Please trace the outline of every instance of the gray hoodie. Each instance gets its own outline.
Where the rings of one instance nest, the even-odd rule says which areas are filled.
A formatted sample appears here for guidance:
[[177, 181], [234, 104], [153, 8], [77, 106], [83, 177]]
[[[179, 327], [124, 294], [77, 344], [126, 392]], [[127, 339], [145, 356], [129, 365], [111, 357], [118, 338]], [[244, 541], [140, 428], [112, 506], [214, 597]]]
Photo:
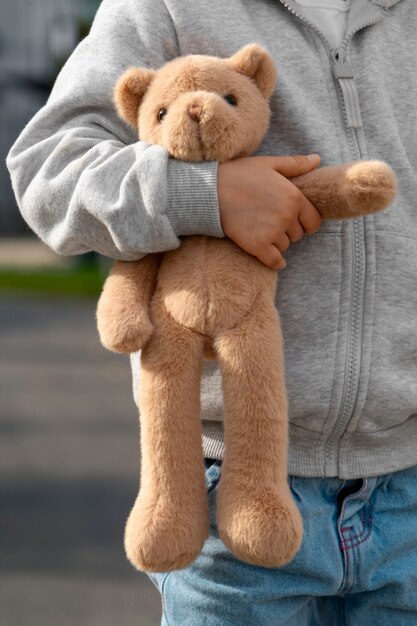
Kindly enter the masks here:
[[[157, 67], [179, 55], [195, 53], [228, 56], [245, 44], [255, 41], [268, 49], [277, 64], [278, 84], [273, 97], [270, 129], [257, 154], [276, 155], [320, 153], [323, 165], [363, 158], [385, 159], [394, 169], [399, 179], [399, 194], [395, 204], [380, 214], [348, 222], [326, 222], [315, 234], [292, 245], [286, 254], [287, 268], [279, 274], [277, 297], [285, 342], [286, 379], [289, 398], [290, 432], [289, 472], [297, 475], [351, 478], [389, 473], [417, 463], [417, 108], [416, 39], [417, 3], [410, 0], [353, 0], [345, 39], [339, 49], [333, 51], [323, 35], [304, 16], [292, 0], [210, 0], [103, 0], [89, 36], [78, 47], [59, 76], [48, 103], [26, 127], [11, 150], [7, 162], [20, 209], [27, 222], [44, 241], [60, 254], [77, 254], [92, 250], [117, 259], [139, 259], [146, 253], [176, 248], [184, 235], [201, 234], [222, 237], [216, 193], [216, 163], [191, 164], [170, 160], [164, 148], [143, 144], [117, 116], [110, 97], [117, 77], [130, 65]], [[202, 389], [204, 443], [206, 456], [223, 457], [221, 386], [217, 369], [208, 366]], [[138, 384], [139, 354], [132, 355], [135, 392]]]

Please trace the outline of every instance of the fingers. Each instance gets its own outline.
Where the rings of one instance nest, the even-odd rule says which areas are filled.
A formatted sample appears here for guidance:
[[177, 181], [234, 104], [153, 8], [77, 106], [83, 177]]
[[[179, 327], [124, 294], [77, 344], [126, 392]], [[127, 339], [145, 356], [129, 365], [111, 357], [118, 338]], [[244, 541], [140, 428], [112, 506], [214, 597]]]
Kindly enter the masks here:
[[283, 256], [278, 248], [274, 245], [270, 245], [265, 248], [257, 257], [263, 264], [274, 270], [280, 270], [286, 268], [286, 262]]
[[318, 210], [305, 198], [305, 202], [303, 202], [299, 215], [299, 221], [306, 234], [311, 234], [317, 231], [320, 226], [322, 221], [322, 217]]
[[220, 217], [224, 234], [244, 250], [272, 269], [283, 269], [286, 264], [283, 255], [291, 243], [300, 240], [305, 233], [312, 233], [320, 227], [321, 217], [317, 210], [290, 179], [312, 171], [319, 165], [320, 159], [317, 155], [307, 156], [300, 155], [287, 157], [247, 157], [219, 164], [218, 171], [218, 193]]
[[[298, 221], [294, 223], [287, 229], [286, 234], [289, 240], [289, 242], [294, 243], [298, 241], [303, 237], [304, 233], [304, 229], [300, 222]], [[279, 250], [282, 250], [281, 246]]]
[[266, 157], [271, 160], [271, 166], [275, 171], [288, 178], [298, 176], [309, 172], [317, 168], [320, 163], [320, 157], [316, 154], [309, 155], [300, 155], [280, 157]]
[[286, 260], [278, 249], [276, 249], [277, 251], [275, 264], [274, 262], [274, 269], [278, 270], [282, 270], [285, 269], [286, 265]]
[[274, 243], [272, 244], [276, 246], [281, 253], [285, 252], [289, 247], [290, 245], [290, 240], [287, 234], [281, 234]]
[[272, 269], [280, 270], [286, 268], [286, 262], [283, 253], [288, 250], [290, 244], [301, 240], [305, 233], [306, 232], [313, 233], [320, 225], [321, 217], [319, 213], [319, 220], [315, 220], [315, 216], [311, 217], [307, 216], [306, 224], [309, 231], [305, 230], [300, 222], [295, 223], [289, 227], [285, 235], [281, 235], [273, 245], [268, 250], [262, 259], [259, 257], [261, 261]]
[[[283, 254], [289, 247], [292, 240], [286, 233], [278, 237], [276, 242], [270, 246], [269, 253], [269, 259], [270, 263], [268, 264], [272, 269], [276, 269], [278, 270], [286, 268], [286, 262]], [[297, 230], [297, 237], [294, 241], [301, 239], [304, 233], [300, 224], [298, 229], [292, 228], [293, 231]]]

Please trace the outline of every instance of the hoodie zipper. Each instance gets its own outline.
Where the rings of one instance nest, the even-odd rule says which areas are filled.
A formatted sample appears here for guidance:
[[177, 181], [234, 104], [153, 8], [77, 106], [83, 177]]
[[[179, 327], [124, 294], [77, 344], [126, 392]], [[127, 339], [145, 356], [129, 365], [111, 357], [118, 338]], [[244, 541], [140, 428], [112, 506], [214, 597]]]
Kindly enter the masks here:
[[[345, 373], [340, 410], [333, 429], [325, 442], [323, 476], [339, 475], [339, 450], [340, 442], [354, 413], [358, 397], [362, 356], [362, 342], [366, 271], [365, 230], [363, 218], [351, 220], [351, 243], [352, 265], [351, 292], [346, 350]], [[315, 24], [300, 14], [284, 0], [280, 0], [285, 7], [316, 32], [330, 52], [333, 63], [332, 70], [337, 86], [339, 105], [341, 109], [352, 156], [354, 160], [363, 157], [357, 133], [362, 126], [358, 95], [352, 67], [346, 60], [348, 46], [355, 33], [382, 20], [384, 15], [383, 11], [374, 19], [362, 24], [347, 34], [339, 47], [335, 49]]]
[[307, 18], [297, 12], [294, 7], [289, 5], [285, 0], [280, 0], [281, 4], [291, 13], [295, 15], [298, 18], [305, 23], [309, 25], [309, 27], [313, 29], [322, 40], [327, 48], [332, 52], [334, 50], [331, 45], [331, 44], [322, 31], [312, 22]]
[[[351, 297], [349, 312], [347, 346], [345, 368], [345, 377], [342, 395], [341, 407], [334, 428], [325, 442], [323, 475], [331, 476], [339, 474], [339, 452], [340, 442], [354, 413], [357, 403], [359, 390], [362, 353], [363, 320], [366, 276], [366, 255], [365, 226], [363, 218], [351, 220], [352, 234], [351, 242], [352, 264]], [[353, 159], [363, 158], [357, 134], [358, 129], [362, 127], [359, 104], [353, 71], [350, 65], [345, 63], [348, 46], [355, 33], [382, 20], [384, 15], [382, 12], [379, 16], [359, 26], [349, 33], [335, 53], [333, 73], [338, 84], [339, 100], [345, 115], [345, 122]], [[353, 104], [351, 114], [346, 111], [348, 103]]]

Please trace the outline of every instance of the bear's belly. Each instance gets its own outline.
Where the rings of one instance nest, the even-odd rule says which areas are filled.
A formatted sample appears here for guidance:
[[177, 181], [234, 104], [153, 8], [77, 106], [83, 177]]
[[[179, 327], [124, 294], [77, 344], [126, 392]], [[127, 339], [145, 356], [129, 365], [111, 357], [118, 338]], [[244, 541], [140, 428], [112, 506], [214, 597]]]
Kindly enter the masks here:
[[238, 325], [252, 308], [260, 291], [266, 288], [270, 291], [273, 299], [275, 289], [276, 273], [266, 267], [255, 258], [247, 254], [230, 240], [207, 237], [187, 237], [178, 249], [164, 254], [158, 274], [157, 292], [162, 296], [163, 303], [170, 314], [179, 324], [210, 337]]

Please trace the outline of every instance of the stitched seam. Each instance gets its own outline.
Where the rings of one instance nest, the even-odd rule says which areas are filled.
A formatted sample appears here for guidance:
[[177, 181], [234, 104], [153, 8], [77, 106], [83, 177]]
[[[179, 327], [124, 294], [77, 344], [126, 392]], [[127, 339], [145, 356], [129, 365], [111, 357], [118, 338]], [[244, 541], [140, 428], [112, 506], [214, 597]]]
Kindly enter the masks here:
[[[339, 542], [339, 547], [342, 553], [344, 570], [342, 579], [340, 587], [338, 591], [341, 592], [345, 586], [347, 582], [349, 561], [348, 560], [348, 554], [347, 550], [343, 549], [343, 545]], [[340, 521], [344, 516], [346, 505], [346, 498], [342, 503], [340, 514]], [[343, 533], [341, 529], [342, 521], [338, 526], [339, 535], [343, 537]]]
[[372, 527], [372, 520], [370, 517], [370, 523], [369, 528], [367, 528], [366, 534], [363, 535], [361, 539], [349, 545], [348, 544], [350, 540], [343, 541], [341, 542], [341, 546], [342, 550], [348, 550], [352, 549], [365, 542], [369, 537], [371, 533]]
[[417, 237], [413, 237], [412, 235], [406, 234], [396, 231], [377, 229], [374, 231], [376, 236], [377, 235], [394, 235], [400, 238], [404, 238], [414, 240], [412, 241], [417, 241]]
[[323, 236], [336, 237], [341, 238], [342, 236], [342, 234], [338, 232], [315, 232], [317, 233], [313, 233], [307, 237], [310, 237], [308, 238], [320, 236], [323, 237]]
[[[366, 517], [365, 512], [363, 509], [361, 516], [362, 528], [361, 532], [348, 538], [344, 539], [341, 540], [344, 542], [352, 541], [355, 539], [362, 537], [366, 529], [365, 523], [366, 521]], [[343, 529], [341, 529], [342, 533], [343, 534], [344, 534]]]
[[344, 569], [342, 581], [339, 588], [338, 593], [340, 594], [345, 586], [346, 582], [347, 582], [348, 572], [348, 563], [349, 565], [348, 558], [348, 551], [343, 549], [342, 546], [339, 546], [341, 549], [343, 560]]
[[165, 604], [164, 597], [165, 584], [171, 573], [168, 573], [164, 579], [161, 586], [161, 595], [162, 609], [162, 613], [168, 625], [169, 626], [169, 623], [168, 618], [166, 612], [166, 608]]
[[[348, 555], [349, 549], [355, 547], [355, 545], [347, 545], [348, 540], [343, 539], [342, 521], [344, 516], [347, 502], [352, 499], [356, 498], [364, 493], [368, 487], [368, 480], [364, 479], [361, 489], [355, 494], [349, 496], [343, 500], [339, 517], [340, 521], [337, 526], [340, 538], [339, 547], [341, 551], [343, 560], [344, 569], [343, 578], [338, 591], [339, 595], [343, 591], [348, 591], [344, 588], [348, 581], [348, 576], [349, 562]], [[364, 530], [357, 536], [359, 537], [364, 534]], [[365, 537], [364, 542], [367, 538], [369, 537]], [[364, 515], [365, 511], [361, 514]]]
[[[343, 591], [344, 593], [349, 592], [353, 585], [353, 580], [347, 588], [346, 585], [348, 581], [349, 556], [349, 551], [366, 541], [369, 537], [371, 533], [373, 520], [372, 514], [370, 514], [368, 525], [364, 527], [363, 531], [354, 537], [340, 541], [339, 546], [343, 556], [344, 567], [345, 569], [343, 579], [338, 591], [339, 595]], [[362, 517], [362, 523], [366, 525], [366, 513], [364, 511]], [[351, 541], [356, 539], [356, 542], [350, 544]]]
[[[340, 542], [340, 546], [343, 551], [346, 551], [355, 547], [365, 542], [369, 537], [371, 533], [373, 524], [373, 516], [374, 515], [370, 514], [368, 524], [360, 534], [350, 538], [344, 539]], [[363, 523], [365, 523], [367, 519], [363, 519]]]

